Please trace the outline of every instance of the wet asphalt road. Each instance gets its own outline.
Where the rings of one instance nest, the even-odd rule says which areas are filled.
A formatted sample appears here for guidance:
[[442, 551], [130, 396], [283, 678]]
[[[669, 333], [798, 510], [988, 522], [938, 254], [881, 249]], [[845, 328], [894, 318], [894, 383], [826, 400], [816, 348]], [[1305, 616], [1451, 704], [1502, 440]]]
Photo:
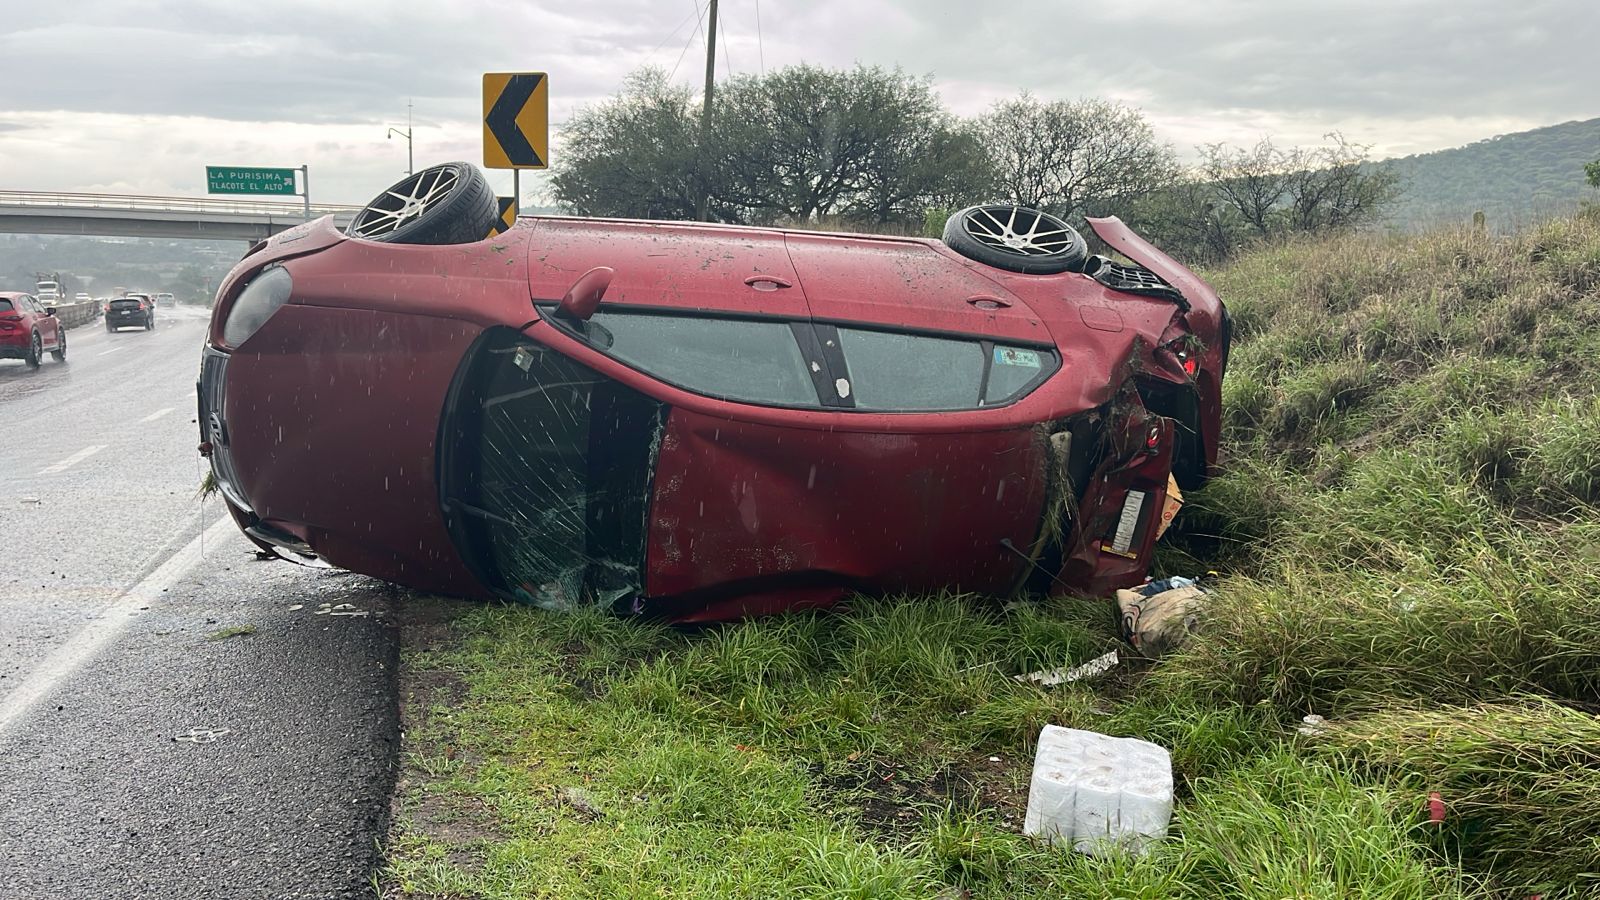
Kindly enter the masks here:
[[202, 312], [177, 309], [160, 318], [156, 330], [107, 333], [96, 323], [68, 331], [68, 361], [28, 370], [19, 362], [0, 363], [0, 898], [119, 897], [368, 897], [393, 776], [397, 739], [394, 632], [385, 619], [390, 597], [380, 583], [344, 573], [257, 560], [216, 499], [200, 501], [194, 387], [205, 320]]

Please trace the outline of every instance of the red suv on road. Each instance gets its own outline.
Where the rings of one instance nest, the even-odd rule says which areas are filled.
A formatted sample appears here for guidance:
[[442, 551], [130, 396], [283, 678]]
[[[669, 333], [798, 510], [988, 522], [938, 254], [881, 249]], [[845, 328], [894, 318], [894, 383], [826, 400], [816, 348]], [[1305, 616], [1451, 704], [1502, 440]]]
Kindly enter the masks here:
[[48, 350], [57, 361], [66, 361], [66, 332], [55, 315], [55, 309], [42, 306], [32, 295], [19, 292], [0, 292], [0, 359], [22, 359], [31, 367], [37, 367], [41, 364], [44, 352]]
[[962, 589], [1000, 595], [1026, 589], [1099, 595], [1140, 582], [1149, 568], [1170, 486], [1198, 487], [1215, 463], [1229, 331], [1222, 303], [1200, 279], [1112, 218], [1089, 220], [1098, 236], [1127, 262], [1089, 255], [1083, 237], [1058, 218], [1013, 206], [977, 206], [952, 216], [943, 241], [684, 223], [533, 217], [494, 237], [494, 199], [475, 167], [450, 163], [416, 173], [366, 207], [343, 233], [328, 218], [294, 228], [253, 249], [220, 285], [199, 386], [202, 446], [236, 523], [261, 546], [291, 558], [316, 559], [422, 589], [565, 608], [590, 605], [690, 622], [830, 604], [852, 593]]

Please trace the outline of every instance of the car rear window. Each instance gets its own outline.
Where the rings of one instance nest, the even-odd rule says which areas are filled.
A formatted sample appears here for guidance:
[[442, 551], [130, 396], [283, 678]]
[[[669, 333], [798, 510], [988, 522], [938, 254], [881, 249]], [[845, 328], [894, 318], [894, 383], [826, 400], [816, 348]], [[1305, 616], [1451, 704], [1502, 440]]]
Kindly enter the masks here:
[[762, 405], [889, 412], [957, 411], [1004, 404], [1021, 398], [1056, 370], [1059, 361], [1053, 350], [1000, 344], [975, 336], [942, 336], [812, 323], [623, 311], [596, 312], [586, 323], [556, 317], [554, 307], [541, 307], [547, 321], [582, 339], [601, 352], [669, 384], [707, 396]]
[[10, 300], [0, 299], [0, 312], [9, 312], [15, 310]]

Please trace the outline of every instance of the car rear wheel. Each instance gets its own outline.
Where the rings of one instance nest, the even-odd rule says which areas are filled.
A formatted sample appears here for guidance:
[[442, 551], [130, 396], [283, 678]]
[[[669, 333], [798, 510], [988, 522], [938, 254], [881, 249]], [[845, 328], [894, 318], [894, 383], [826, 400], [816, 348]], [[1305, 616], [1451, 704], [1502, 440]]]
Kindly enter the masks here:
[[346, 230], [348, 236], [379, 242], [437, 245], [471, 243], [482, 240], [490, 233], [498, 218], [494, 195], [483, 174], [469, 162], [451, 162], [424, 169], [399, 182], [375, 198], [354, 217]]
[[64, 362], [66, 359], [67, 350], [66, 331], [64, 329], [58, 330], [57, 337], [57, 347], [51, 353], [54, 359], [59, 362]]
[[974, 206], [959, 211], [948, 218], [943, 234], [944, 243], [962, 256], [1007, 271], [1028, 274], [1049, 274], [1081, 270], [1087, 256], [1087, 246], [1080, 234], [1062, 219], [1041, 211], [1014, 205], [993, 204]]
[[36, 330], [32, 334], [28, 352], [25, 358], [26, 365], [31, 368], [36, 368], [41, 365], [43, 352], [42, 347], [42, 339]]

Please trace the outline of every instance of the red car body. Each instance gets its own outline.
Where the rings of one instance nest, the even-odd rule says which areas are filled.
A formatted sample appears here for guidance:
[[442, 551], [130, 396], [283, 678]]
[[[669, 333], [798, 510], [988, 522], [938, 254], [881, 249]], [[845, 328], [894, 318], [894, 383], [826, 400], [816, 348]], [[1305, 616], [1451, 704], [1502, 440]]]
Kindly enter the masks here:
[[[938, 241], [679, 223], [535, 217], [486, 242], [441, 247], [347, 239], [327, 218], [278, 235], [240, 261], [220, 287], [200, 382], [201, 439], [239, 527], [262, 545], [428, 591], [565, 606], [592, 604], [688, 622], [827, 605], [851, 594], [955, 588], [1001, 595], [1025, 588], [1096, 595], [1140, 582], [1148, 569], [1170, 475], [1186, 488], [1200, 484], [1215, 464], [1228, 329], [1222, 304], [1205, 283], [1113, 219], [1090, 220], [1101, 239], [1167, 283], [1162, 296], [1115, 290], [1085, 274], [1017, 275], [963, 258]], [[230, 316], [243, 291], [271, 271], [286, 299], [252, 333], [229, 341]], [[602, 265], [616, 272], [593, 320], [564, 319], [557, 304], [585, 273]]]
[[47, 311], [47, 307], [31, 295], [20, 292], [0, 292], [0, 359], [28, 359], [37, 336], [39, 353], [60, 350], [63, 345], [63, 329], [57, 317]]

